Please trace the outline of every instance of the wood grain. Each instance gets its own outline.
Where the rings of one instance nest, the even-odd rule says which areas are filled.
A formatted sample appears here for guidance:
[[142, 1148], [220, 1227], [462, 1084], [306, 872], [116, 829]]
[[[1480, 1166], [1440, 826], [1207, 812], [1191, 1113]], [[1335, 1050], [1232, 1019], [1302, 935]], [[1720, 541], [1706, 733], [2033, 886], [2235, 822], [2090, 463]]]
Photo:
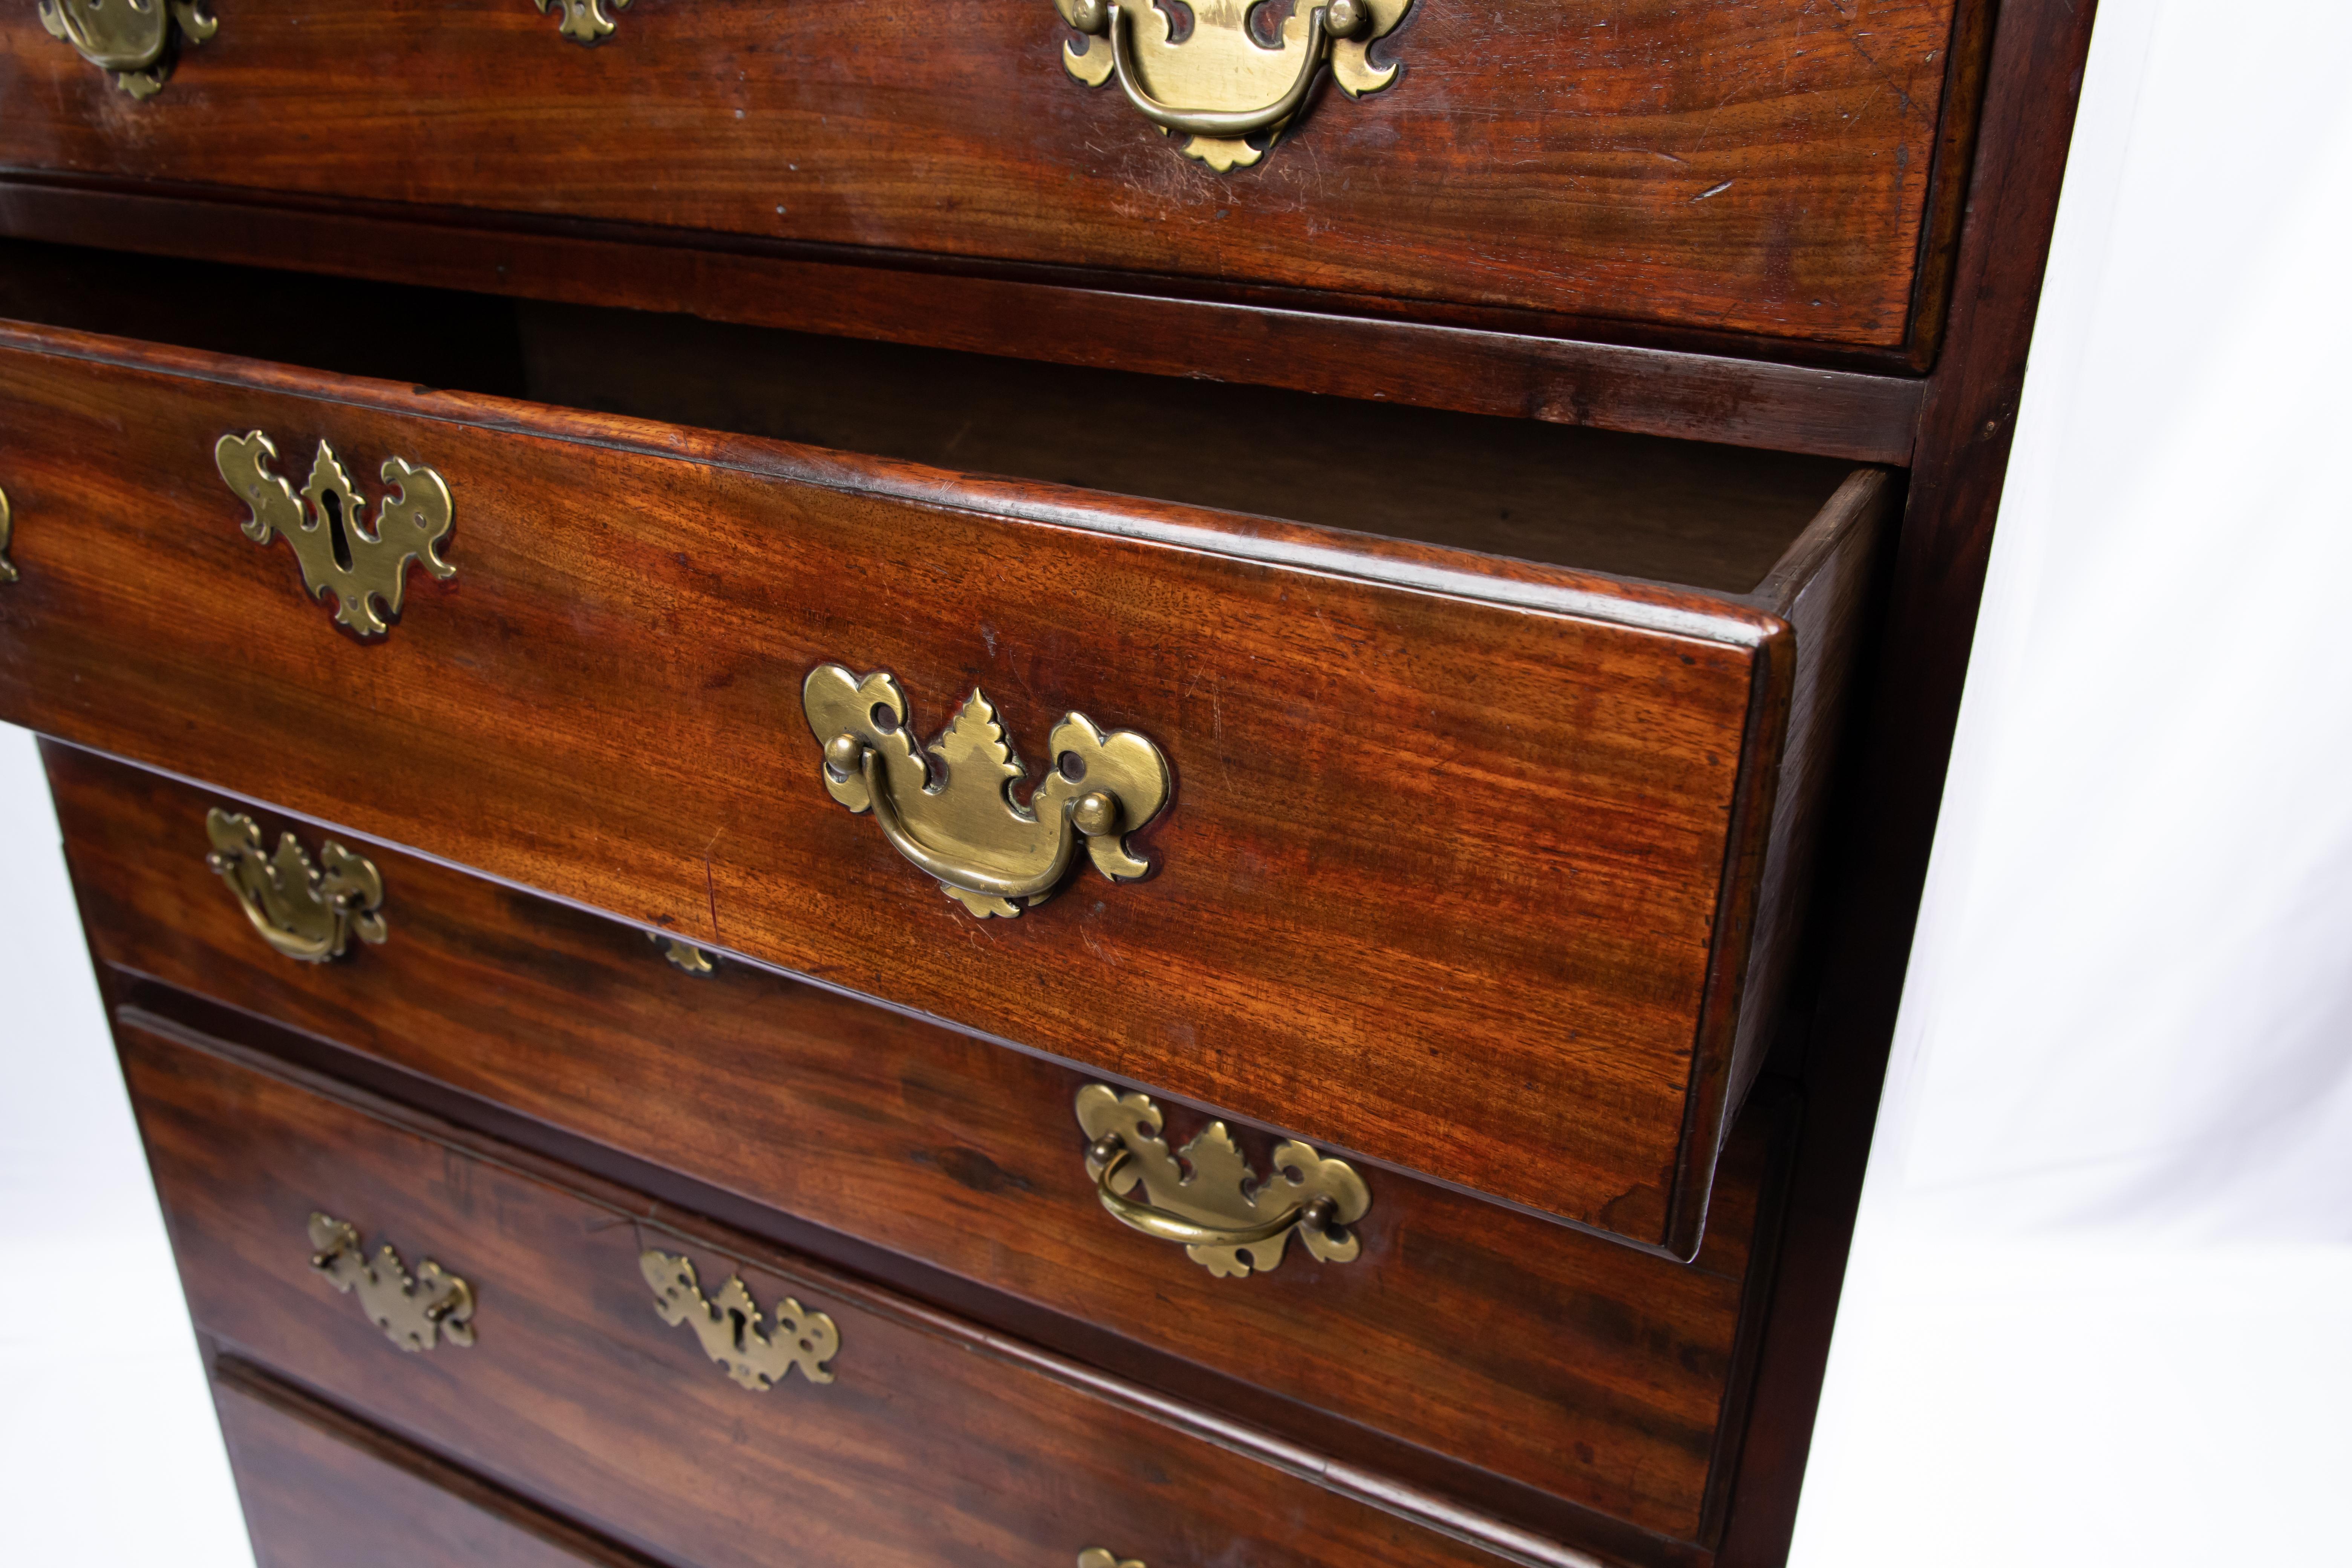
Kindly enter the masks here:
[[[278, 1020], [716, 1186], [1673, 1538], [1700, 1542], [1722, 1409], [1740, 1372], [1736, 1352], [1741, 1294], [1766, 1268], [1754, 1241], [1777, 1116], [1744, 1121], [1716, 1182], [1707, 1242], [1689, 1267], [1393, 1174], [1377, 1176], [1359, 1262], [1321, 1266], [1297, 1247], [1272, 1275], [1217, 1281], [1181, 1253], [1121, 1228], [1097, 1205], [1071, 1105], [1087, 1077], [731, 962], [702, 979], [672, 969], [640, 932], [376, 846], [365, 848], [385, 877], [391, 940], [329, 965], [293, 964], [262, 944], [197, 853], [205, 813], [226, 797], [52, 744], [47, 755], [84, 919], [100, 960]], [[1236, 1131], [1262, 1170], [1270, 1139], [1245, 1126]], [[1202, 1121], [1180, 1110], [1170, 1121], [1180, 1145]], [[282, 824], [261, 813], [269, 843]]]
[[[1205, 286], [1051, 274], [1006, 277], [810, 253], [806, 247], [609, 225], [440, 212], [347, 201], [288, 205], [283, 199], [144, 181], [85, 183], [0, 171], [0, 234], [184, 260], [267, 267], [490, 295], [692, 314], [715, 322], [777, 328], [1223, 384], [1238, 384], [1881, 463], [1908, 462], [1922, 383], [1904, 375], [1739, 356], [1742, 342], [1677, 332], [1673, 342], [1620, 342], [1629, 329], [1587, 320], [1554, 322], [1481, 310], [1422, 321], [1354, 299], [1345, 313], [1266, 289], [1203, 292]], [[175, 323], [150, 331], [103, 319], [61, 324], [188, 343]], [[176, 323], [186, 291], [155, 290], [155, 310]], [[504, 393], [506, 386], [425, 376], [433, 384]], [[75, 265], [92, 268], [120, 258], [83, 248]], [[299, 352], [261, 356], [317, 363]]]
[[1049, 5], [951, 5], [919, 26], [859, 6], [647, 4], [594, 50], [569, 46], [534, 9], [405, 0], [325, 11], [291, 0], [247, 0], [150, 103], [132, 102], [26, 13], [0, 30], [0, 163], [22, 168], [566, 216], [888, 251], [1084, 266], [1412, 300], [1458, 300], [1857, 345], [1904, 342], [1941, 118], [1954, 0], [1891, 0], [1858, 12], [1797, 0], [1641, 0], [1585, 16], [1538, 5], [1420, 5], [1384, 48], [1404, 69], [1396, 86], [1357, 101], [1326, 90], [1292, 139], [1255, 168], [1222, 177], [1181, 158], [1112, 92], [1085, 90], [1059, 62], [1067, 30]]
[[524, 1500], [379, 1431], [241, 1360], [226, 1356], [215, 1359], [214, 1394], [258, 1568], [656, 1568], [652, 1560], [601, 1540]]
[[[1326, 531], [991, 481], [665, 426], [308, 375], [66, 335], [13, 332], [0, 367], [21, 582], [0, 603], [0, 716], [896, 1004], [1281, 1129], [1689, 1256], [1712, 1168], [1728, 1104], [1691, 1120], [1695, 1056], [1731, 1050], [1748, 949], [1718, 949], [1718, 918], [1748, 930], [1793, 666], [1785, 620], [1748, 603]], [[828, 658], [897, 671], [927, 735], [977, 682], [998, 693], [1018, 747], [1066, 709], [1151, 734], [1180, 781], [1173, 807], [1139, 839], [1160, 870], [1133, 888], [1083, 882], [1022, 920], [974, 923], [824, 793], [796, 695], [804, 671]], [[302, 597], [287, 551], [254, 547], [207, 455], [220, 432], [257, 426], [299, 454], [322, 436], [364, 471], [394, 453], [436, 465], [459, 497], [454, 582], [417, 582], [393, 636], [361, 646]], [[1865, 548], [1880, 484], [1873, 475], [1841, 491], [1853, 548]]]
[[[525, 1155], [473, 1144], [412, 1115], [387, 1121], [285, 1080], [132, 1029], [118, 1039], [193, 1313], [218, 1347], [631, 1550], [708, 1568], [794, 1563], [1026, 1568], [1102, 1544], [1176, 1562], [1413, 1568], [1507, 1561], [1564, 1568], [1593, 1561], [1223, 1423]], [[709, 1289], [739, 1274], [763, 1308], [786, 1295], [834, 1319], [841, 1342], [826, 1385], [792, 1377], [763, 1394], [736, 1386], [705, 1355], [691, 1331], [660, 1321], [637, 1262], [649, 1245], [691, 1257]], [[313, 1209], [334, 1213], [412, 1260], [428, 1254], [476, 1288], [476, 1344], [405, 1354], [310, 1268], [304, 1221]]]

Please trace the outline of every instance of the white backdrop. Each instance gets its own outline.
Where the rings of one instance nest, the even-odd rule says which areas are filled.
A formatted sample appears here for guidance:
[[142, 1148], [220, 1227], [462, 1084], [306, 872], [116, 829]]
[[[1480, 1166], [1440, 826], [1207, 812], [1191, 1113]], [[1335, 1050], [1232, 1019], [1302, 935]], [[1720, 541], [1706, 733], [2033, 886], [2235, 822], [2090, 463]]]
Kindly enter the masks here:
[[[1798, 1534], [1800, 1568], [2352, 1561], [2333, 1515], [2352, 1464], [2352, 641], [2340, 606], [2352, 574], [2352, 510], [2341, 488], [2352, 333], [2341, 304], [2352, 263], [2352, 10], [2338, 0], [2105, 0], [1955, 758]], [[0, 1559], [237, 1565], [248, 1561], [189, 1338], [83, 959], [27, 738], [0, 730]]]

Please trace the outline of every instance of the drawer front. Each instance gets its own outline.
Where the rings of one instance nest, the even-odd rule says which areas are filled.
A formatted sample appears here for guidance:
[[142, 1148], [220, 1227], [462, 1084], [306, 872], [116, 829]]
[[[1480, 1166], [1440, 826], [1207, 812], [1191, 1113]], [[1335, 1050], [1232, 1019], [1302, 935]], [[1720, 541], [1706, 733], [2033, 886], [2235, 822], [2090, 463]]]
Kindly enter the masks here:
[[[1334, 532], [938, 472], [623, 419], [374, 385], [55, 332], [0, 336], [0, 455], [23, 579], [0, 590], [0, 717], [1010, 1040], [1688, 1257], [1696, 1245], [1727, 1111], [1748, 953], [1795, 663], [1787, 623], [1741, 603]], [[988, 782], [1004, 770], [974, 690], [992, 695], [1013, 751], [1053, 758], [1083, 716], [1107, 732], [1096, 777], [1164, 758], [1156, 816], [1126, 841], [1149, 879], [1119, 883], [1084, 853], [1055, 900], [1017, 918], [979, 918], [892, 845], [869, 788], [930, 810], [899, 769], [920, 734], [996, 827], [1025, 834]], [[215, 443], [275, 431], [289, 490], [327, 442], [371, 504], [412, 464], [446, 487], [446, 577], [410, 563], [397, 626], [362, 637], [307, 595], [287, 538], [256, 543], [247, 506], [215, 470]], [[900, 748], [876, 786], [833, 767], [814, 726]], [[850, 696], [852, 671], [895, 676], [908, 717], [886, 736], [881, 687]]]
[[[1053, 0], [961, 6], [923, 23], [845, 5], [642, 4], [624, 15], [605, 0], [558, 0], [556, 11], [608, 10], [614, 27], [597, 48], [578, 48], [524, 0], [319, 7], [293, 0], [233, 0], [202, 46], [183, 47], [161, 92], [137, 102], [20, 6], [0, 32], [0, 163], [15, 168], [583, 217], [792, 241], [1143, 271], [1385, 300], [1511, 307], [1854, 345], [1897, 345], [1908, 327], [1951, 64], [1955, 0], [1892, 0], [1858, 17], [1802, 0], [1650, 0], [1581, 16], [1525, 0], [1474, 7], [1449, 0], [1366, 0], [1375, 26], [1392, 24], [1353, 84], [1396, 68], [1391, 83], [1354, 98], [1327, 87], [1255, 165], [1215, 174], [1145, 121], [1114, 83], [1090, 90], [1063, 64], [1066, 45], [1108, 56], [1067, 26]], [[1304, 37], [1277, 54], [1240, 44], [1240, 7], [1194, 16], [1198, 48], [1237, 48], [1272, 81], [1239, 95], [1271, 102], [1297, 73]], [[1140, 0], [1123, 0], [1144, 81], [1160, 26]]]
[[651, 1561], [612, 1544], [232, 1358], [216, 1363], [214, 1394], [258, 1568], [648, 1568]]
[[[383, 876], [386, 939], [329, 964], [290, 962], [260, 940], [201, 855], [208, 811], [242, 802], [53, 745], [49, 771], [86, 925], [100, 960], [278, 1020], [749, 1198], [1667, 1536], [1696, 1542], [1706, 1534], [1711, 1483], [1736, 1447], [1722, 1424], [1745, 1380], [1742, 1295], [1766, 1267], [1759, 1214], [1778, 1114], [1751, 1110], [1727, 1150], [1699, 1258], [1685, 1266], [1389, 1172], [1366, 1170], [1372, 1206], [1356, 1226], [1360, 1257], [1328, 1264], [1292, 1243], [1270, 1271], [1218, 1279], [1175, 1246], [1121, 1226], [1098, 1204], [1073, 1103], [1088, 1077], [729, 961], [702, 976], [674, 969], [638, 931], [374, 846], [361, 846]], [[1205, 1119], [1170, 1105], [1171, 1142], [1182, 1143]], [[1243, 1128], [1243, 1143], [1261, 1173], [1272, 1141]], [[258, 812], [268, 843], [289, 825]], [[290, 825], [315, 852], [317, 829]]]
[[[131, 1027], [121, 1033], [123, 1061], [194, 1317], [217, 1346], [629, 1547], [703, 1568], [757, 1563], [1066, 1566], [1092, 1548], [1165, 1565], [1223, 1563], [1433, 1568], [1495, 1561], [1483, 1552], [1245, 1455], [1252, 1439], [845, 1278], [730, 1249], [723, 1237], [673, 1225], [658, 1205], [520, 1157], [469, 1147]], [[420, 1315], [463, 1291], [464, 1303], [425, 1328]], [[405, 1350], [371, 1315], [427, 1342]], [[656, 1310], [656, 1279], [671, 1293], [673, 1322]], [[1260, 1449], [1306, 1469], [1312, 1456]]]

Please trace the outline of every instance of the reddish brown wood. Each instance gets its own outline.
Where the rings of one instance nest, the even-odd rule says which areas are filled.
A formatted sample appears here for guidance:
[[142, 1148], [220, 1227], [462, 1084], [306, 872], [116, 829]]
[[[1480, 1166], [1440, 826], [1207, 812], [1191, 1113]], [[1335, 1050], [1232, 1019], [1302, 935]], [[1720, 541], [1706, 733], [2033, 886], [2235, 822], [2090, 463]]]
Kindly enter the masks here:
[[219, 1357], [213, 1389], [259, 1568], [410, 1568], [443, 1564], [478, 1568], [656, 1568], [650, 1559], [606, 1542], [513, 1494], [366, 1426], [316, 1397], [233, 1357]]
[[[1255, 168], [1222, 177], [1183, 159], [1111, 90], [1089, 91], [1066, 77], [1058, 56], [1070, 33], [1049, 5], [956, 6], [917, 26], [860, 6], [761, 6], [745, 0], [649, 6], [594, 50], [568, 46], [535, 11], [399, 0], [324, 15], [295, 0], [247, 0], [151, 103], [133, 103], [27, 14], [0, 31], [0, 161], [12, 167], [550, 214], [940, 255], [1082, 265], [1420, 300], [1461, 300], [1860, 345], [1903, 343], [1940, 117], [1955, 0], [1889, 0], [1861, 14], [1797, 0], [1643, 0], [1584, 16], [1538, 5], [1421, 5], [1383, 49], [1404, 67], [1397, 86], [1356, 101], [1326, 90], [1290, 139]], [[362, 61], [369, 90], [349, 90]]]
[[[140, 184], [91, 186], [0, 176], [0, 234], [174, 258], [225, 261], [516, 297], [691, 313], [719, 322], [782, 328], [1217, 382], [1261, 384], [1342, 396], [1885, 463], [1907, 462], [1922, 384], [1907, 377], [1572, 336], [1532, 323], [1433, 322], [1367, 314], [1378, 302], [1350, 300], [1351, 314], [1307, 309], [1313, 300], [1201, 297], [1111, 280], [974, 275], [782, 248], [724, 245], [717, 238], [598, 226], [432, 221], [402, 208], [285, 205], [282, 199]], [[171, 323], [148, 331], [103, 321], [70, 324], [176, 342]], [[442, 378], [434, 384], [503, 392], [507, 388]], [[264, 356], [318, 363], [298, 352]]]
[[[513, 1150], [485, 1146], [412, 1113], [358, 1104], [130, 1028], [118, 1039], [194, 1317], [222, 1352], [257, 1363], [391, 1433], [637, 1551], [708, 1568], [760, 1563], [936, 1563], [948, 1568], [1060, 1563], [1096, 1544], [1180, 1561], [1429, 1567], [1509, 1561], [1569, 1568], [1590, 1559], [1108, 1378]], [[763, 1308], [785, 1295], [834, 1319], [841, 1342], [827, 1385], [792, 1376], [766, 1394], [739, 1388], [708, 1360], [690, 1329], [660, 1322], [637, 1263], [647, 1246], [689, 1256], [709, 1290], [738, 1272]], [[404, 1354], [310, 1266], [305, 1218], [316, 1209], [346, 1219], [413, 1266], [427, 1255], [474, 1286], [476, 1343]]]
[[2001, 7], [1991, 42], [1983, 125], [1958, 259], [1948, 345], [1929, 390], [1881, 644], [1857, 761], [1842, 794], [1850, 817], [1826, 880], [1819, 1009], [1787, 1053], [1808, 1084], [1808, 1125], [1792, 1183], [1790, 1215], [1748, 1432], [1722, 1550], [1727, 1568], [1768, 1568], [1785, 1562], [1949, 752], [2095, 9], [2094, 0], [2015, 0]]
[[[768, 1205], [1669, 1536], [1698, 1542], [1720, 1412], [1736, 1380], [1737, 1322], [1775, 1118], [1744, 1121], [1717, 1182], [1708, 1241], [1687, 1267], [1392, 1174], [1379, 1175], [1358, 1263], [1323, 1267], [1296, 1247], [1274, 1274], [1217, 1281], [1175, 1249], [1123, 1229], [1096, 1204], [1071, 1104], [1084, 1076], [732, 963], [699, 978], [673, 970], [639, 932], [378, 847], [367, 850], [386, 878], [391, 941], [330, 965], [293, 964], [262, 944], [197, 853], [206, 810], [240, 802], [52, 745], [49, 770], [93, 952], [103, 961], [273, 1018]], [[1263, 1168], [1268, 1139], [1244, 1127], [1242, 1140]], [[1170, 1122], [1179, 1144], [1202, 1122], [1180, 1112]]]
[[[22, 581], [0, 603], [0, 716], [787, 968], [1276, 1127], [1689, 1255], [1728, 1102], [1688, 1118], [1694, 1071], [1724, 1071], [1746, 957], [1716, 949], [1719, 910], [1753, 901], [1750, 823], [1765, 822], [1793, 668], [1785, 620], [1743, 602], [1318, 530], [993, 481], [646, 424], [317, 376], [64, 334], [7, 332], [0, 378]], [[1172, 808], [1140, 837], [1160, 869], [1140, 887], [1076, 880], [1055, 903], [1017, 921], [976, 923], [824, 794], [797, 697], [803, 673], [826, 658], [897, 672], [928, 735], [976, 681], [996, 690], [1022, 747], [1066, 709], [1151, 734], [1180, 781]], [[223, 430], [274, 429], [294, 466], [320, 436], [367, 471], [393, 453], [436, 465], [459, 498], [454, 582], [415, 581], [403, 625], [362, 646], [303, 597], [288, 548], [253, 546], [208, 455]], [[1869, 477], [1840, 491], [1850, 549], [1866, 549], [1880, 486]]]

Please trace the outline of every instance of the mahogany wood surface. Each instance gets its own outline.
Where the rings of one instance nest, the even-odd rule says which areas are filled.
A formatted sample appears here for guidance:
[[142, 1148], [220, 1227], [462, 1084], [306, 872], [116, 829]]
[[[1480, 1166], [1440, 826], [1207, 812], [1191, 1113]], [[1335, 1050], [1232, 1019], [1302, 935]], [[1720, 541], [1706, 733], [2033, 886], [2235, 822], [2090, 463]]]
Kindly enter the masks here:
[[[1795, 657], [1787, 621], [1749, 603], [1298, 526], [991, 481], [675, 427], [331, 378], [62, 333], [8, 331], [0, 359], [0, 418], [23, 581], [0, 598], [0, 718], [221, 786], [1308, 1137], [1689, 1256], [1729, 1103], [1705, 1085], [1734, 1047]], [[804, 672], [828, 658], [897, 672], [928, 735], [976, 682], [995, 689], [1017, 747], [1068, 709], [1150, 734], [1174, 767], [1175, 803], [1136, 840], [1160, 868], [1134, 887], [1083, 880], [1021, 920], [976, 922], [825, 794], [797, 697]], [[222, 432], [274, 430], [292, 468], [322, 436], [364, 473], [393, 454], [436, 466], [457, 494], [454, 581], [414, 580], [402, 625], [363, 646], [303, 597], [289, 550], [254, 546], [209, 455]], [[1885, 484], [1864, 473], [1834, 498], [1844, 549], [1866, 550]]]
[[347, 1414], [239, 1360], [220, 1356], [215, 1367], [214, 1394], [258, 1568], [656, 1568], [652, 1560], [606, 1542], [489, 1483], [355, 1420]]
[[[793, 1563], [1028, 1568], [1100, 1545], [1172, 1562], [1413, 1568], [1511, 1561], [1564, 1568], [1592, 1560], [1214, 1419], [516, 1151], [485, 1146], [408, 1112], [357, 1105], [134, 1027], [117, 1037], [194, 1316], [216, 1346], [625, 1547], [698, 1568]], [[787, 1297], [834, 1320], [840, 1343], [823, 1385], [793, 1373], [766, 1393], [740, 1388], [707, 1357], [690, 1327], [661, 1322], [638, 1263], [646, 1247], [692, 1258], [707, 1294], [739, 1275], [763, 1310]], [[316, 1210], [348, 1221], [413, 1269], [427, 1256], [473, 1287], [475, 1344], [404, 1353], [310, 1266], [306, 1220]]]
[[1222, 176], [1182, 158], [1111, 90], [1085, 89], [1062, 67], [1068, 30], [1050, 4], [950, 5], [916, 24], [862, 6], [646, 2], [601, 47], [576, 48], [530, 7], [393, 0], [321, 9], [299, 0], [242, 0], [153, 100], [133, 102], [26, 12], [0, 29], [0, 166], [537, 213], [925, 254], [1067, 264], [1416, 300], [1475, 302], [1846, 344], [1895, 347], [1906, 342], [1940, 134], [1956, 0], [1890, 0], [1860, 11], [1796, 0], [1638, 0], [1588, 17], [1534, 4], [1417, 6], [1374, 54], [1402, 65], [1396, 85], [1355, 101], [1327, 87], [1289, 137], [1255, 167]]
[[[385, 878], [390, 940], [325, 965], [296, 964], [263, 944], [198, 853], [206, 811], [244, 803], [54, 744], [47, 758], [84, 919], [100, 962], [256, 1012], [845, 1235], [862, 1239], [1674, 1538], [1703, 1542], [1725, 1407], [1735, 1389], [1740, 1302], [1758, 1275], [1759, 1197], [1780, 1115], [1744, 1118], [1717, 1179], [1706, 1247], [1688, 1267], [1391, 1173], [1376, 1175], [1358, 1261], [1323, 1266], [1296, 1245], [1274, 1272], [1227, 1281], [1113, 1221], [1097, 1204], [1071, 1103], [1087, 1077], [730, 961], [703, 978], [673, 969], [641, 932], [388, 849], [362, 844]], [[268, 843], [289, 826], [316, 852], [317, 831], [259, 813]], [[1261, 1172], [1271, 1140], [1244, 1126], [1235, 1130]], [[1171, 1113], [1171, 1146], [1181, 1146], [1205, 1119]]]
[[[1922, 384], [1915, 378], [1810, 362], [1855, 357], [1801, 348], [1805, 364], [1739, 357], [1744, 342], [1691, 333], [1656, 334], [1582, 318], [1571, 324], [1477, 310], [1442, 322], [1400, 319], [1359, 298], [1343, 315], [1281, 293], [1250, 289], [1205, 298], [1202, 285], [1069, 276], [1051, 268], [1008, 278], [862, 253], [853, 260], [791, 246], [560, 220], [500, 220], [353, 202], [307, 203], [144, 183], [81, 184], [0, 172], [0, 234], [205, 263], [247, 264], [486, 294], [693, 314], [719, 322], [793, 330], [1214, 382], [1243, 384], [1875, 462], [1908, 462]], [[76, 325], [128, 335], [153, 336], [103, 320]], [[163, 289], [158, 301], [186, 302], [186, 292]]]

